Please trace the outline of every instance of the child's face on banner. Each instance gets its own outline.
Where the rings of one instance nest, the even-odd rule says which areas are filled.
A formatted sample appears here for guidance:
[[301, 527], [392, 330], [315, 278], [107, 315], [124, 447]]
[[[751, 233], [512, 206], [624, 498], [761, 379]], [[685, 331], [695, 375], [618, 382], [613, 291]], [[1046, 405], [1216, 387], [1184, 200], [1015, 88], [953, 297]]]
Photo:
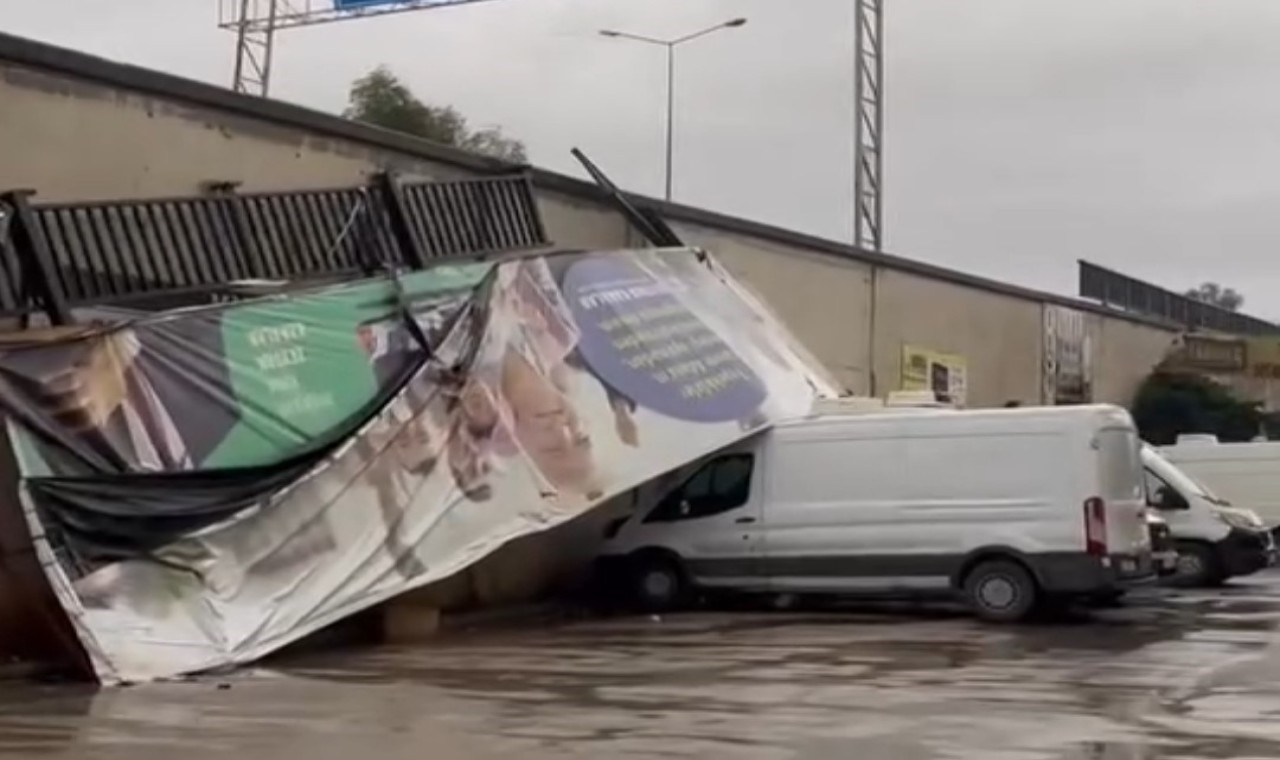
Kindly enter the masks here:
[[538, 371], [519, 353], [513, 351], [508, 353], [504, 363], [503, 392], [514, 416], [516, 437], [544, 475], [558, 488], [586, 491], [595, 467], [590, 436], [584, 430], [577, 412], [568, 399], [550, 379]]
[[499, 422], [499, 415], [496, 401], [487, 386], [482, 382], [473, 379], [463, 388], [460, 398], [461, 413], [466, 424], [470, 431], [476, 435], [483, 436], [492, 432]]

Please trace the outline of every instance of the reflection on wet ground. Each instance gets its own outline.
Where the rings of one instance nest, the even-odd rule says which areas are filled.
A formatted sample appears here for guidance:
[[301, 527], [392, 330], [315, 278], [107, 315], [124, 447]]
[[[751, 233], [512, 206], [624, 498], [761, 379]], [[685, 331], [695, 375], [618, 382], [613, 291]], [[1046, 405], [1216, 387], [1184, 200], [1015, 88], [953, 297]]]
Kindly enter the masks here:
[[1280, 757], [1280, 574], [1213, 592], [1150, 592], [1124, 608], [1031, 626], [993, 627], [945, 613], [862, 609], [827, 612], [709, 613], [660, 618], [639, 617], [457, 635], [418, 648], [331, 651], [225, 677], [102, 691], [75, 687], [11, 684], [0, 688], [0, 757], [157, 758], [222, 756], [245, 758], [428, 758], [442, 760], [501, 757], [825, 759], [1142, 760]]

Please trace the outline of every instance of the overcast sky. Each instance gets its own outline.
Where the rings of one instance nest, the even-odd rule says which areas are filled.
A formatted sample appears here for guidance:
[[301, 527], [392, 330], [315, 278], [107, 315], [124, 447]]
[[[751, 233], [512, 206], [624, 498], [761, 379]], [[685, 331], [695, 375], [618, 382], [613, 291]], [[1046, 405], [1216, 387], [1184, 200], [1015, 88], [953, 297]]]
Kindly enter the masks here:
[[[1280, 319], [1280, 3], [1276, 0], [887, 0], [886, 248], [895, 254], [1061, 293], [1074, 294], [1077, 258], [1084, 258], [1176, 289], [1213, 278], [1243, 291], [1248, 313]], [[279, 40], [273, 96], [332, 112], [342, 109], [350, 81], [378, 64], [387, 64], [429, 101], [456, 105], [477, 125], [498, 125], [526, 142], [534, 164], [578, 174], [568, 150], [579, 145], [621, 184], [638, 192], [662, 193], [664, 74], [662, 49], [597, 36], [602, 26], [653, 36], [674, 36], [737, 16], [749, 17], [748, 26], [708, 36], [679, 50], [676, 199], [844, 241], [852, 234], [852, 0], [494, 0], [482, 3], [290, 31]], [[215, 28], [217, 0], [0, 0], [0, 29], [222, 85], [229, 80], [234, 38]]]

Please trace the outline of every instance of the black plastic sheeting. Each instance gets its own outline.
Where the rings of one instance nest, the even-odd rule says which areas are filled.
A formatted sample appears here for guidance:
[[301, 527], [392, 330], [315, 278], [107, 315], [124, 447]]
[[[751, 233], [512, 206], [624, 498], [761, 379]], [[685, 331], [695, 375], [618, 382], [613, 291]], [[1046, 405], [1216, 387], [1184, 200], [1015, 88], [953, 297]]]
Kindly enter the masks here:
[[270, 509], [272, 496], [299, 480], [363, 427], [420, 372], [457, 373], [458, 367], [428, 367], [433, 358], [430, 349], [452, 330], [463, 314], [475, 311], [476, 293], [468, 304], [460, 304], [444, 327], [428, 336], [407, 305], [397, 282], [393, 290], [399, 306], [400, 325], [417, 349], [411, 362], [402, 366], [361, 411], [314, 441], [300, 454], [266, 466], [166, 472], [129, 472], [123, 465], [67, 431], [67, 426], [19, 389], [23, 375], [0, 361], [0, 405], [21, 424], [52, 445], [51, 450], [76, 460], [75, 470], [89, 474], [26, 478], [27, 489], [55, 545], [67, 549], [80, 565], [91, 566], [152, 553], [181, 537], [231, 519], [254, 508]]

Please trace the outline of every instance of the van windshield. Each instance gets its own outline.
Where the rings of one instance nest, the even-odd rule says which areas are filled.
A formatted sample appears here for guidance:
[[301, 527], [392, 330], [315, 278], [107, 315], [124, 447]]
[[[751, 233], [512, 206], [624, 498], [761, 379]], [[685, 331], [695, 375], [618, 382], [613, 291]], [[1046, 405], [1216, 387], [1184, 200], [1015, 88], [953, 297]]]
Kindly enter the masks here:
[[1144, 448], [1154, 457], [1153, 471], [1163, 480], [1179, 492], [1197, 496], [1211, 503], [1221, 506], [1230, 506], [1229, 502], [1215, 495], [1209, 488], [1193, 478], [1167, 460], [1155, 449], [1144, 444]]

